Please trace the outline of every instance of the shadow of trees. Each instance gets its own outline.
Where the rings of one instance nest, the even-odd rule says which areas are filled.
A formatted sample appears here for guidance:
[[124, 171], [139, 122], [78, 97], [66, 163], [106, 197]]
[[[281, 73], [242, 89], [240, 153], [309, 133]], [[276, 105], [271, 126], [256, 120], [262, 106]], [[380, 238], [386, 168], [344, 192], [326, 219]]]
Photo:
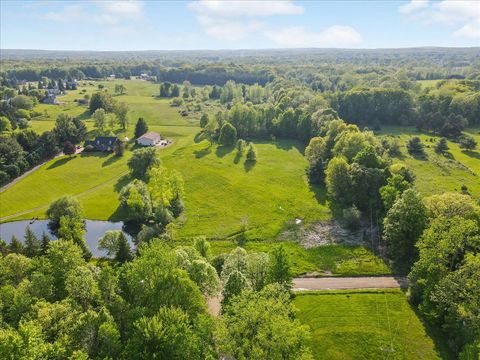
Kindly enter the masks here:
[[76, 155], [74, 156], [63, 157], [57, 160], [47, 167], [47, 170], [51, 169], [64, 165], [73, 159], [76, 158]]

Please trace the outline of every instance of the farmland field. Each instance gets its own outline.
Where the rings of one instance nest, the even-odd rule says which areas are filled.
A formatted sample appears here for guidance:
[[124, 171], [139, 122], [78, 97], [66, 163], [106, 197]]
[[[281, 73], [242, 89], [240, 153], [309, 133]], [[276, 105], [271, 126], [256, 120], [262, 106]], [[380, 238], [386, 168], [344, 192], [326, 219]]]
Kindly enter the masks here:
[[408, 303], [404, 294], [399, 290], [373, 291], [336, 291], [297, 293], [294, 302], [299, 311], [298, 316], [302, 322], [309, 325], [312, 334], [311, 347], [315, 359], [335, 360], [360, 359], [449, 359], [449, 354], [444, 352], [443, 348], [439, 349], [427, 332], [425, 326]]

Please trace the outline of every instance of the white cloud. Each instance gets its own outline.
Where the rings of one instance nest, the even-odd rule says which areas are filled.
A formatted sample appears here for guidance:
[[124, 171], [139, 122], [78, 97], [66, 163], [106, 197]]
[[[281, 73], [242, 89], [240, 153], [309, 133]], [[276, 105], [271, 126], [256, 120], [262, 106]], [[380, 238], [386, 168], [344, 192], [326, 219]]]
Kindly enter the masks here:
[[461, 28], [457, 30], [454, 32], [454, 36], [459, 37], [475, 39], [480, 39], [480, 20], [476, 20], [478, 21], [473, 21], [469, 23], [468, 23]]
[[426, 8], [428, 5], [428, 0], [410, 0], [410, 2], [402, 5], [399, 8], [399, 12], [404, 14], [408, 14], [418, 10], [421, 9]]
[[197, 19], [208, 35], [216, 39], [221, 40], [236, 41], [244, 39], [254, 32], [260, 30], [265, 27], [265, 23], [254, 20], [244, 21], [246, 22], [229, 19], [223, 19], [214, 17], [204, 16], [197, 16]]
[[271, 31], [265, 32], [265, 35], [276, 44], [285, 47], [295, 47], [299, 48], [310, 47], [346, 47], [359, 45], [362, 41], [361, 35], [353, 28], [349, 26], [334, 25], [320, 32], [308, 32], [303, 26], [288, 27], [278, 31]]
[[[476, 0], [444, 0], [430, 5], [428, 4], [422, 7], [417, 7], [410, 11], [403, 11], [403, 13], [408, 14], [411, 19], [421, 21], [428, 24], [434, 24], [434, 23], [457, 27], [452, 36], [461, 37], [465, 37], [475, 39], [480, 39], [480, 2]], [[402, 6], [409, 6], [412, 3], [410, 3]], [[402, 7], [398, 9], [402, 13]]]
[[51, 11], [46, 13], [43, 17], [44, 19], [48, 20], [64, 22], [68, 22], [73, 21], [85, 19], [87, 17], [87, 13], [84, 11], [84, 7], [81, 5], [74, 4], [76, 5], [69, 5], [65, 7], [59, 11]]
[[241, 17], [245, 16], [250, 17], [260, 17], [276, 15], [296, 15], [304, 13], [304, 7], [294, 4], [291, 0], [280, 1], [276, 0], [268, 1], [244, 1], [232, 0], [228, 1], [216, 0], [201, 0], [189, 3], [188, 8], [197, 13], [203, 15], [219, 17]]
[[141, 1], [129, 0], [121, 0], [119, 1], [95, 1], [90, 3], [95, 5], [97, 9], [90, 11], [88, 11], [84, 4], [78, 4], [68, 5], [57, 11], [52, 11], [48, 12], [42, 16], [44, 19], [62, 22], [78, 21], [91, 22], [103, 25], [114, 25], [126, 22], [137, 22], [144, 18], [143, 8], [143, 4]]

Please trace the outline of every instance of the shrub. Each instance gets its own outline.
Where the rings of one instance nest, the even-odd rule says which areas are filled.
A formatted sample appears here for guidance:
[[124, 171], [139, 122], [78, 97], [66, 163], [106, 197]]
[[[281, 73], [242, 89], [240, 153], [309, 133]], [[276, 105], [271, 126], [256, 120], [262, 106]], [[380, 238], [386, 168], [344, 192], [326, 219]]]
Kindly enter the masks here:
[[412, 155], [423, 155], [425, 154], [424, 150], [424, 146], [419, 137], [415, 136], [415, 137], [410, 138], [407, 143], [407, 148], [408, 152]]
[[248, 148], [246, 157], [247, 161], [255, 162], [257, 159], [257, 151], [253, 143], [250, 143], [249, 147]]
[[467, 135], [463, 135], [459, 140], [459, 144], [462, 149], [469, 150], [473, 150], [476, 148], [477, 144], [476, 140], [472, 137]]
[[360, 227], [361, 212], [354, 206], [347, 208], [343, 210], [343, 220], [345, 221], [345, 225], [351, 230], [356, 230]]

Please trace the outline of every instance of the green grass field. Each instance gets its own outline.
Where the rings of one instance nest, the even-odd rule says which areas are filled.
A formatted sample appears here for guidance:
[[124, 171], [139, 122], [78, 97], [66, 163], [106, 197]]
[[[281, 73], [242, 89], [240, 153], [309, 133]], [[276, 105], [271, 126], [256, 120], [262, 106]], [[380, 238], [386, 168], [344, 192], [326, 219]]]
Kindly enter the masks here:
[[[306, 222], [330, 218], [330, 212], [321, 191], [309, 187], [304, 173], [307, 163], [303, 155], [303, 147], [299, 142], [291, 141], [264, 142], [256, 143], [259, 154], [258, 162], [253, 166], [245, 163], [245, 157], [238, 158], [232, 148], [212, 146], [205, 140], [199, 141], [196, 136], [199, 132], [198, 121], [180, 116], [177, 109], [169, 106], [169, 100], [157, 98], [158, 85], [138, 80], [100, 82], [112, 92], [116, 83], [122, 83], [127, 87], [126, 94], [114, 97], [129, 104], [130, 126], [125, 135], [132, 137], [135, 120], [141, 116], [147, 120], [149, 128], [174, 141], [172, 146], [158, 151], [165, 166], [180, 171], [184, 177], [186, 193], [186, 212], [177, 231], [179, 237], [187, 237], [204, 234], [212, 238], [225, 238], [237, 233], [243, 224], [247, 226], [247, 234], [250, 239], [264, 240], [273, 239], [284, 226], [298, 217]], [[91, 154], [87, 156], [81, 155], [68, 159], [55, 159], [45, 164], [39, 169], [1, 193], [0, 222], [43, 216], [46, 208], [51, 201], [64, 194], [76, 195], [84, 207], [87, 218], [118, 220], [118, 190], [129, 180], [124, 177], [127, 171], [126, 161], [131, 154], [128, 150], [123, 158], [117, 159], [110, 155]], [[44, 114], [41, 118], [32, 120], [32, 127], [39, 132], [53, 128], [56, 116], [63, 111], [83, 118], [91, 128], [91, 121], [85, 107], [76, 104], [74, 100], [97, 90], [98, 82], [87, 83], [59, 98], [63, 105], [39, 105], [36, 110]]]
[[[289, 257], [290, 264], [293, 277], [309, 273], [329, 274], [333, 276], [349, 276], [390, 274], [391, 271], [386, 264], [369, 250], [360, 246], [330, 245], [314, 248], [306, 249], [294, 242], [281, 242]], [[246, 252], [264, 252], [268, 253], [274, 250], [281, 243], [275, 242], [258, 242], [248, 241], [245, 246]], [[236, 245], [231, 241], [211, 241], [212, 254], [215, 255], [228, 253], [234, 249]]]
[[[448, 141], [448, 145], [450, 149], [446, 155], [435, 154], [434, 147], [440, 137], [417, 132], [413, 127], [384, 127], [380, 133], [384, 135], [387, 134], [398, 137], [402, 146], [402, 155], [394, 159], [394, 162], [403, 163], [413, 170], [416, 175], [415, 185], [424, 196], [451, 191], [460, 191], [463, 184], [467, 187], [469, 193], [476, 198], [480, 200], [480, 150], [468, 151], [462, 150], [457, 143]], [[415, 158], [408, 154], [405, 145], [410, 137], [418, 135], [426, 146], [426, 158]], [[480, 137], [479, 130], [470, 129], [464, 132], [475, 138], [480, 144]]]
[[449, 355], [441, 346], [441, 341], [434, 342], [422, 322], [408, 303], [405, 295], [399, 290], [373, 291], [346, 291], [297, 293], [294, 302], [299, 311], [298, 316], [302, 322], [309, 325], [312, 334], [311, 347], [315, 359], [334, 360], [411, 359], [450, 359]]

